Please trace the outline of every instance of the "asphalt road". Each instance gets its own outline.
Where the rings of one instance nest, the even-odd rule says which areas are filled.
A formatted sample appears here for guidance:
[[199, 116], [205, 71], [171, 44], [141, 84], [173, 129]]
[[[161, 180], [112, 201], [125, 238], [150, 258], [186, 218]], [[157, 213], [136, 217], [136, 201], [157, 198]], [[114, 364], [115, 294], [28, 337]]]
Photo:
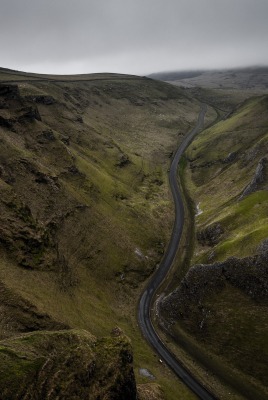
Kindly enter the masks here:
[[177, 151], [172, 162], [169, 174], [169, 180], [175, 207], [175, 220], [172, 233], [168, 247], [162, 260], [140, 299], [138, 311], [138, 319], [141, 331], [146, 339], [159, 355], [160, 359], [168, 365], [174, 372], [200, 399], [207, 400], [215, 400], [216, 398], [203, 387], [194, 377], [190, 371], [186, 370], [176, 358], [168, 349], [158, 336], [151, 322], [150, 313], [152, 306], [152, 301], [156, 291], [164, 280], [168, 272], [171, 267], [177, 251], [182, 232], [184, 220], [184, 210], [183, 203], [177, 180], [177, 170], [178, 164], [182, 155], [196, 134], [202, 129], [204, 122], [204, 117], [208, 106], [202, 105], [196, 126], [187, 134]]

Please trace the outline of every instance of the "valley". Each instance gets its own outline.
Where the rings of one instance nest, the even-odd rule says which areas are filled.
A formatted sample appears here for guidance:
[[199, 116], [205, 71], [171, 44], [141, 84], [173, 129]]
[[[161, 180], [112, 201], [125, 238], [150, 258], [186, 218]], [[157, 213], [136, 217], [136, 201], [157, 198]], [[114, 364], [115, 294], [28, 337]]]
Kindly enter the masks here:
[[[0, 183], [1, 187], [0, 272], [1, 319], [0, 324], [0, 390], [10, 399], [52, 395], [52, 399], [72, 393], [73, 398], [112, 399], [168, 400], [197, 398], [194, 394], [176, 377], [143, 338], [137, 322], [137, 308], [142, 294], [159, 266], [168, 246], [174, 224], [174, 207], [169, 185], [169, 170], [176, 151], [188, 132], [196, 126], [201, 104], [208, 104], [204, 121], [205, 129], [193, 140], [180, 162], [178, 175], [184, 202], [185, 221], [179, 251], [174, 250], [175, 262], [160, 291], [153, 323], [165, 344], [216, 398], [253, 399], [267, 396], [267, 264], [267, 136], [268, 130], [266, 73], [241, 72], [213, 73], [213, 80], [208, 72], [177, 79], [159, 75], [154, 77], [168, 82], [130, 75], [104, 74], [69, 76], [47, 76], [0, 69]], [[9, 385], [15, 374], [18, 385]], [[176, 167], [173, 171], [173, 181], [177, 176]]]

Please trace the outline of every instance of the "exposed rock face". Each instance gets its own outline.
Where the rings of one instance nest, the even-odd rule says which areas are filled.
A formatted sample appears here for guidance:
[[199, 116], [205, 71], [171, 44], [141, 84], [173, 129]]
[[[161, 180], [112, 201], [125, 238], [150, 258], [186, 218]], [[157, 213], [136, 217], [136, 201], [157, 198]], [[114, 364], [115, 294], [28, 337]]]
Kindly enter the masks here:
[[70, 137], [66, 136], [62, 136], [61, 139], [62, 142], [67, 146], [71, 145], [70, 144]]
[[266, 179], [267, 158], [263, 157], [259, 162], [256, 169], [254, 176], [251, 182], [247, 185], [239, 199], [240, 200], [241, 200], [250, 194], [260, 189], [260, 186], [264, 183]]
[[130, 164], [132, 162], [128, 159], [130, 158], [125, 154], [122, 154], [120, 157], [120, 158], [116, 164], [117, 167], [122, 168]]
[[8, 103], [4, 100], [2, 99], [0, 99], [0, 109], [8, 109], [9, 107]]
[[238, 155], [238, 152], [231, 152], [223, 161], [223, 163], [229, 164], [233, 162], [237, 159]]
[[251, 163], [255, 161], [256, 159], [260, 158], [260, 154], [262, 154], [262, 151], [261, 144], [257, 142], [256, 144], [245, 151], [241, 158], [241, 165], [243, 168], [247, 166]]
[[258, 254], [257, 261], [256, 261], [258, 265], [263, 265], [267, 264], [268, 266], [268, 239], [265, 239], [261, 244], [258, 250]]
[[[34, 218], [29, 207], [24, 204], [12, 191], [8, 186], [1, 187], [0, 214], [0, 249], [9, 254], [22, 266], [26, 268], [41, 268], [45, 267], [51, 269], [52, 265], [56, 262], [57, 257], [55, 247], [53, 250], [53, 241], [50, 233], [50, 229], [42, 224], [38, 223]], [[47, 185], [55, 184], [53, 179], [35, 170], [35, 179], [37, 183], [44, 183]], [[8, 184], [12, 183], [12, 176], [8, 170], [8, 166], [2, 167], [2, 177]], [[28, 168], [29, 166], [26, 162]]]
[[268, 303], [268, 240], [266, 239], [259, 248], [258, 256], [246, 257], [242, 259], [234, 258], [230, 258], [225, 261], [207, 265], [203, 264], [193, 266], [188, 272], [178, 288], [168, 296], [163, 299], [161, 303], [161, 309], [172, 318], [188, 318], [191, 307], [197, 311], [199, 306], [201, 307], [207, 297], [223, 290], [226, 284], [230, 284], [234, 287], [239, 289], [254, 300], [263, 303]]
[[0, 84], [0, 96], [3, 96], [8, 99], [17, 99], [20, 97], [19, 90], [17, 85], [5, 84]]
[[224, 231], [220, 223], [216, 223], [211, 225], [210, 225], [203, 230], [198, 232], [197, 233], [197, 240], [203, 245], [213, 246], [219, 242]]
[[13, 124], [11, 119], [7, 118], [4, 117], [0, 115], [0, 126], [7, 128], [12, 128]]
[[21, 336], [17, 338], [1, 342], [0, 357], [0, 392], [3, 399], [18, 400], [50, 399], [55, 400], [73, 399], [88, 400], [98, 400], [102, 399], [119, 400], [125, 399], [136, 400], [137, 396], [136, 386], [132, 363], [132, 349], [126, 337], [97, 339], [86, 331], [69, 330], [57, 332], [39, 332]]
[[56, 103], [56, 101], [52, 96], [44, 95], [40, 95], [36, 96], [26, 96], [26, 99], [36, 103], [47, 105], [51, 105]]
[[19, 117], [19, 121], [21, 122], [26, 120], [31, 121], [32, 121], [36, 120], [41, 121], [41, 117], [38, 110], [36, 106], [31, 106], [23, 109], [22, 112], [21, 116]]
[[[12, 128], [15, 122], [27, 122], [36, 120], [41, 121], [41, 117], [38, 109], [36, 105], [29, 105], [20, 95], [19, 89], [17, 85], [4, 85], [0, 84], [0, 110], [2, 110], [0, 117], [0, 126], [8, 128]], [[10, 110], [10, 112], [7, 111]]]
[[37, 139], [38, 143], [42, 144], [46, 144], [46, 143], [55, 141], [56, 139], [54, 134], [52, 130], [45, 130], [39, 135], [38, 135]]

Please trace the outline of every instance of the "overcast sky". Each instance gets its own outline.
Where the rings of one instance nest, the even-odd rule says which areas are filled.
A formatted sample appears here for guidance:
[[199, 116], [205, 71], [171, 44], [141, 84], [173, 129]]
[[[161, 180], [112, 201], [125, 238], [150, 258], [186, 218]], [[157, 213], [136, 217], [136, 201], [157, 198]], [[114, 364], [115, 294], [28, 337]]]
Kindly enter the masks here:
[[0, 0], [0, 66], [27, 71], [59, 74], [70, 73], [115, 72], [138, 74], [143, 75], [157, 71], [260, 65], [268, 65], [268, 0]]

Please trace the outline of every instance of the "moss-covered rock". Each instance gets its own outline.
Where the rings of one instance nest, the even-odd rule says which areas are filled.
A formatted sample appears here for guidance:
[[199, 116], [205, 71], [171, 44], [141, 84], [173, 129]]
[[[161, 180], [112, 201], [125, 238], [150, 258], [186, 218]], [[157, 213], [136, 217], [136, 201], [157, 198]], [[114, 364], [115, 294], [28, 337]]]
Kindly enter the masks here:
[[69, 331], [32, 333], [0, 342], [0, 390], [2, 399], [40, 400], [51, 399], [74, 399], [78, 400], [88, 399], [97, 400], [101, 399], [114, 400], [128, 399], [135, 400], [137, 395], [136, 386], [132, 365], [132, 352], [130, 344], [127, 338], [122, 336], [115, 338], [106, 338], [98, 340], [87, 331], [67, 330]]

